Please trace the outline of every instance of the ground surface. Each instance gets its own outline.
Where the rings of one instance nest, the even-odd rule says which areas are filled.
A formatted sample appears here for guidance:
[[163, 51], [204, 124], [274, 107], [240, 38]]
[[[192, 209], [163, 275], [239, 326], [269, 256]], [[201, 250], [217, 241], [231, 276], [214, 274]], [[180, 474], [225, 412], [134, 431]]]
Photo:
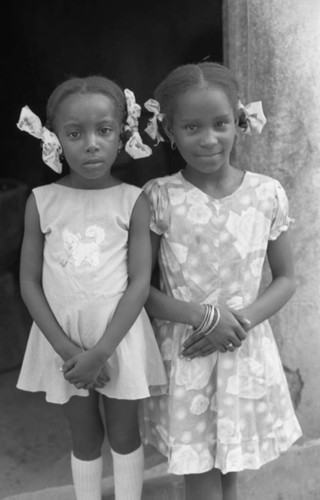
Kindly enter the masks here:
[[[70, 457], [70, 438], [63, 414], [60, 407], [45, 402], [43, 394], [37, 393], [28, 393], [15, 388], [19, 370], [14, 370], [0, 375], [0, 499], [16, 494], [57, 486], [71, 484]], [[145, 448], [146, 469], [147, 469], [163, 461], [162, 457], [151, 447]], [[109, 449], [106, 442], [104, 449], [104, 476], [112, 476], [112, 469]]]

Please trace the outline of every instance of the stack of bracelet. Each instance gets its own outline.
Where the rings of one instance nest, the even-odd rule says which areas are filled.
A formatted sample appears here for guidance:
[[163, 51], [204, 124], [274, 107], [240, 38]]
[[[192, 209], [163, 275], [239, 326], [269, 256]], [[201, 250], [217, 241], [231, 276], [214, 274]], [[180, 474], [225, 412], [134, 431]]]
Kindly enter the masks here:
[[219, 307], [213, 306], [210, 304], [204, 304], [205, 308], [205, 312], [204, 317], [199, 327], [194, 330], [194, 333], [200, 333], [204, 335], [208, 335], [209, 334], [215, 329], [219, 322], [220, 318], [220, 312], [218, 308]]

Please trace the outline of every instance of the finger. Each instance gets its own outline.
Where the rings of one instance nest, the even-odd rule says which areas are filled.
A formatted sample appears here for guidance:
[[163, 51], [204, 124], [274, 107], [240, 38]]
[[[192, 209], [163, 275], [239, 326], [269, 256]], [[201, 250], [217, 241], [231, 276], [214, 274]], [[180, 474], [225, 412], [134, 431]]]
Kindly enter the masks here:
[[190, 357], [191, 357], [198, 354], [196, 353], [199, 352], [202, 348], [207, 347], [210, 345], [211, 346], [210, 342], [206, 338], [202, 338], [195, 343], [191, 346], [186, 349], [183, 349], [181, 353], [183, 356]]
[[71, 358], [64, 363], [60, 369], [62, 371], [65, 373], [66, 372], [73, 368], [75, 364], [75, 360], [72, 358]]
[[243, 317], [238, 321], [242, 324], [241, 325], [247, 328], [250, 328], [251, 324], [251, 322], [248, 318], [244, 317]]
[[78, 380], [75, 371], [72, 369], [69, 370], [63, 374], [65, 379], [72, 382], [73, 383], [80, 382], [80, 380]]
[[192, 344], [185, 347], [184, 343], [181, 350], [181, 354], [184, 355], [189, 355], [195, 352], [201, 347], [203, 340], [204, 339], [198, 339], [197, 341], [192, 343]]
[[229, 344], [225, 346], [226, 350], [230, 352], [234, 352], [236, 348], [231, 342]]
[[88, 382], [88, 380], [80, 376], [76, 373], [72, 372], [67, 372], [64, 376], [65, 380], [75, 385], [76, 384], [82, 384], [82, 386], [86, 385]]
[[251, 321], [247, 318], [241, 313], [237, 311], [233, 310], [231, 312], [241, 325], [248, 328], [251, 324]]
[[247, 335], [247, 333], [243, 328], [239, 327], [235, 329], [236, 337], [241, 341], [246, 339]]
[[218, 351], [222, 353], [223, 353], [227, 352], [227, 348], [223, 345], [219, 345], [218, 347]]
[[212, 346], [208, 347], [205, 347], [200, 350], [197, 354], [197, 357], [205, 357], [216, 352], [217, 349]]
[[98, 378], [95, 383], [99, 385], [97, 386], [100, 387], [100, 388], [104, 386], [106, 383], [106, 381], [99, 378]]
[[194, 344], [200, 340], [204, 338], [205, 337], [201, 334], [192, 334], [183, 344], [183, 348], [186, 349], [190, 347]]
[[226, 346], [231, 343], [234, 347], [239, 348], [242, 344], [242, 342], [237, 335], [238, 334], [233, 335], [227, 340], [229, 341], [223, 344]]

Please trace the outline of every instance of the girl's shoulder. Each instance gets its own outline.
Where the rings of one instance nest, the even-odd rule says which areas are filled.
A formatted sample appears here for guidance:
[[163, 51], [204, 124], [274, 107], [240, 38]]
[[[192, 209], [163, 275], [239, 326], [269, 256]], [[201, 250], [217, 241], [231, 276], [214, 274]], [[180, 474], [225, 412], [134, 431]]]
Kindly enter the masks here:
[[38, 199], [44, 198], [49, 196], [55, 192], [55, 183], [51, 183], [52, 184], [41, 185], [43, 186], [34, 187], [32, 190], [32, 192], [37, 200]]
[[250, 188], [254, 190], [260, 190], [269, 191], [270, 194], [275, 194], [281, 191], [285, 192], [284, 188], [278, 180], [270, 176], [263, 174], [250, 171], [246, 171], [246, 185]]
[[182, 185], [182, 180], [180, 172], [177, 172], [177, 173], [169, 175], [156, 178], [150, 180], [143, 186], [143, 190], [148, 193], [152, 192], [153, 191], [166, 191], [168, 188], [177, 186]]
[[120, 191], [121, 190], [127, 192], [138, 194], [142, 194], [140, 193], [144, 190], [142, 188], [135, 185], [130, 184], [123, 182], [114, 187], [118, 187]]
[[50, 183], [45, 185], [34, 187], [32, 190], [32, 192], [47, 192], [53, 190], [54, 188], [55, 183]]

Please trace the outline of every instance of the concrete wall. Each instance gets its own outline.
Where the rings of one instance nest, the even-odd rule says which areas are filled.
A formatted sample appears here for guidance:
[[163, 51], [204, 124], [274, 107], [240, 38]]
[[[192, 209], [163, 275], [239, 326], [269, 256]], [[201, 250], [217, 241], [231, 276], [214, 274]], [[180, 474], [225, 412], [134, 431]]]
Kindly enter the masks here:
[[291, 236], [296, 266], [297, 290], [295, 295], [282, 311], [272, 318], [272, 324], [288, 379], [292, 396], [303, 431], [305, 440], [320, 437], [320, 372], [318, 368], [320, 356], [320, 108], [320, 2], [316, 0], [226, 0], [224, 4], [225, 45], [226, 63], [236, 72], [241, 88], [241, 98], [244, 103], [261, 99], [268, 122], [261, 136], [257, 138], [242, 136], [238, 141], [236, 153], [240, 167], [266, 174], [278, 179], [286, 189], [291, 207], [291, 215], [295, 220], [291, 232]]

